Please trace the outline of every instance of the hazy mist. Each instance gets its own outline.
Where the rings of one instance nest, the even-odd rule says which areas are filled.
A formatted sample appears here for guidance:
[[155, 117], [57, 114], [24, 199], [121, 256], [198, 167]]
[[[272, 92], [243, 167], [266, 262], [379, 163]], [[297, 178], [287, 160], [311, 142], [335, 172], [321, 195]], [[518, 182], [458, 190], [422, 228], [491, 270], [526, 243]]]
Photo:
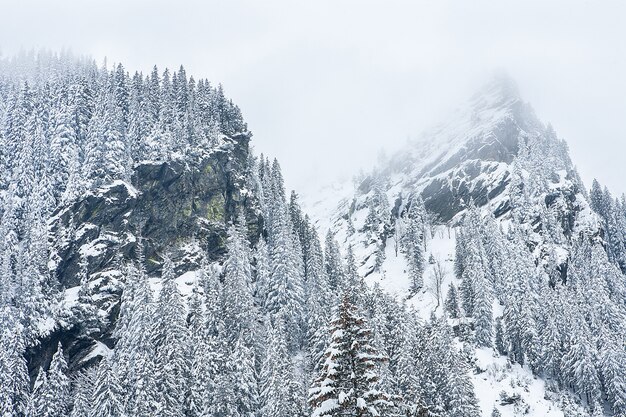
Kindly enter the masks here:
[[626, 192], [624, 155], [626, 148], [626, 24], [626, 3], [621, 1], [338, 1], [111, 1], [0, 1], [0, 52], [7, 56], [25, 48], [69, 49], [78, 54], [89, 54], [99, 61], [122, 62], [129, 71], [149, 71], [154, 64], [175, 69], [182, 63], [189, 74], [223, 83], [227, 93], [242, 109], [258, 151], [280, 158], [287, 184], [305, 191], [341, 176], [352, 176], [361, 167], [368, 169], [381, 147], [392, 152], [459, 104], [496, 69], [504, 69], [518, 82], [522, 96], [533, 105], [541, 120], [550, 122], [570, 146], [572, 157], [588, 187], [594, 176], [614, 192]]

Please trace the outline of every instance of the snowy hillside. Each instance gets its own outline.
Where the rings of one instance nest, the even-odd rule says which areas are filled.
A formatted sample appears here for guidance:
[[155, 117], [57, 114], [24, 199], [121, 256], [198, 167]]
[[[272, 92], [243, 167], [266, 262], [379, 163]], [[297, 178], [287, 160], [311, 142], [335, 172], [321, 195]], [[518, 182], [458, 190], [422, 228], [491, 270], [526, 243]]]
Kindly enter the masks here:
[[[562, 416], [595, 413], [610, 412], [610, 405], [600, 406], [587, 393], [580, 402], [577, 395], [582, 389], [573, 378], [568, 386], [557, 372], [564, 372], [569, 363], [557, 364], [561, 371], [547, 371], [544, 363], [549, 355], [543, 344], [543, 324], [559, 319], [547, 318], [544, 303], [554, 303], [554, 297], [566, 298], [574, 276], [586, 282], [584, 268], [573, 261], [583, 251], [594, 251], [586, 262], [604, 264], [608, 279], [623, 288], [624, 278], [618, 269], [625, 242], [608, 224], [623, 224], [623, 217], [599, 216], [597, 207], [613, 207], [608, 191], [599, 188], [591, 202], [568, 155], [567, 146], [552, 129], [539, 121], [528, 104], [524, 103], [511, 80], [499, 76], [475, 95], [448, 119], [368, 174], [349, 183], [335, 184], [304, 196], [304, 208], [311, 216], [320, 234], [330, 232], [344, 251], [353, 250], [358, 269], [372, 288], [378, 287], [413, 307], [424, 322], [428, 322], [432, 316], [445, 317], [455, 330], [459, 350], [468, 355], [472, 367], [469, 372], [484, 416], [491, 416], [494, 405], [502, 415]], [[538, 292], [525, 306], [530, 316], [521, 331], [534, 335], [537, 353], [515, 351], [515, 336], [506, 334], [516, 325], [511, 318], [514, 301], [509, 294], [518, 285], [536, 287]], [[466, 306], [467, 288], [482, 292], [475, 274], [486, 275], [489, 293], [484, 310], [471, 312], [472, 305]], [[458, 292], [461, 315], [457, 318], [446, 309], [451, 286]], [[411, 246], [412, 209], [424, 229], [417, 245]], [[476, 342], [485, 311], [488, 316], [488, 340], [483, 344]], [[616, 301], [617, 316], [623, 318], [622, 297], [608, 290], [605, 296]], [[575, 378], [594, 378], [603, 371], [601, 366], [592, 367]], [[565, 355], [572, 339], [570, 334], [561, 334], [560, 355]], [[482, 266], [468, 272], [472, 262], [458, 257], [474, 257]], [[606, 336], [599, 336], [596, 341], [601, 356]], [[492, 333], [493, 323], [510, 328], [498, 336], [499, 327]], [[508, 264], [520, 277], [510, 279]], [[624, 323], [616, 321], [614, 329], [623, 328]], [[616, 208], [604, 209], [621, 211], [619, 201]], [[590, 305], [587, 309], [598, 309], [599, 305]], [[497, 348], [500, 336], [505, 342]], [[495, 336], [496, 346], [489, 340]]]
[[279, 160], [254, 155], [249, 145], [252, 136], [238, 107], [208, 80], [188, 77], [184, 68], [132, 75], [120, 64], [111, 69], [69, 56], [46, 53], [0, 61], [0, 286], [0, 415], [20, 417], [378, 417], [583, 416], [626, 415], [626, 198], [616, 199], [595, 181], [588, 195], [569, 158], [566, 144], [536, 118], [507, 78], [497, 78], [430, 133], [352, 184], [334, 185], [300, 200], [297, 192], [287, 193]]

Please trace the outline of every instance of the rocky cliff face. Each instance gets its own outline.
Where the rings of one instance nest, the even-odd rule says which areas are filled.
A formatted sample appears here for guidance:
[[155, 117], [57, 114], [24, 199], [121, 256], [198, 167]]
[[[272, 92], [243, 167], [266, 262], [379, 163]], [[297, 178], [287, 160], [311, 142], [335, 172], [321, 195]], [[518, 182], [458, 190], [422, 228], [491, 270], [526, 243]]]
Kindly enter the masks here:
[[[426, 208], [437, 216], [439, 221], [448, 222], [471, 202], [481, 206], [493, 201], [504, 192], [511, 179], [510, 165], [519, 152], [521, 143], [529, 138], [544, 135], [545, 128], [536, 117], [529, 105], [521, 99], [514, 83], [506, 77], [497, 77], [471, 99], [445, 122], [425, 133], [413, 144], [393, 158], [385, 171], [392, 179], [405, 181], [404, 188], [420, 191]], [[502, 215], [510, 209], [505, 198], [493, 207], [494, 214]]]
[[[322, 223], [322, 227], [336, 230], [340, 241], [349, 242], [361, 255], [362, 273], [367, 274], [374, 272], [371, 254], [385, 246], [394, 233], [397, 219], [405, 214], [412, 201], [420, 195], [435, 224], [456, 225], [470, 205], [477, 205], [503, 221], [514, 215], [536, 232], [541, 230], [547, 220], [560, 223], [567, 238], [582, 227], [597, 227], [589, 216], [580, 216], [581, 211], [590, 213], [583, 186], [569, 158], [567, 147], [551, 128], [540, 121], [530, 106], [521, 99], [514, 82], [506, 77], [497, 77], [472, 97], [444, 122], [426, 132], [368, 175], [358, 181], [355, 187], [342, 187], [343, 199], [333, 207], [321, 201], [334, 198], [321, 193], [321, 200], [307, 201], [307, 209]], [[372, 205], [377, 206], [382, 192], [388, 202], [388, 225], [376, 236], [363, 221]], [[542, 242], [538, 241], [532, 243], [539, 249]]]
[[[93, 316], [78, 320], [74, 317], [63, 317], [55, 330], [30, 356], [30, 365], [33, 370], [50, 359], [60, 339], [68, 348], [72, 367], [80, 367], [93, 350], [112, 346], [111, 336], [124, 283], [120, 267], [127, 260], [136, 258], [138, 239], [142, 238], [147, 271], [152, 276], [159, 276], [162, 256], [168, 250], [180, 274], [196, 269], [203, 258], [208, 257], [209, 262], [218, 261], [225, 252], [224, 243], [228, 223], [242, 210], [246, 212], [252, 242], [256, 239], [262, 220], [257, 212], [256, 197], [245, 189], [249, 134], [241, 134], [224, 140], [222, 145], [210, 154], [191, 160], [174, 160], [166, 162], [144, 162], [135, 167], [131, 183], [117, 181], [88, 194], [68, 207], [61, 208], [52, 218], [49, 225], [49, 237], [52, 250], [49, 267], [66, 297], [77, 292], [83, 274], [87, 275], [96, 310]], [[81, 272], [81, 259], [85, 264]]]

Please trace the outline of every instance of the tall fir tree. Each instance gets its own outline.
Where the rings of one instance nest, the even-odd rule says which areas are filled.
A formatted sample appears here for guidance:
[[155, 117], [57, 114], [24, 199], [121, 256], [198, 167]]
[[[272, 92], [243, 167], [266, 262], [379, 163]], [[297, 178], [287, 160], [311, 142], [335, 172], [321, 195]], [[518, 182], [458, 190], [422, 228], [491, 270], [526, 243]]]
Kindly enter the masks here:
[[344, 296], [330, 327], [331, 341], [326, 353], [318, 376], [309, 392], [309, 403], [312, 409], [312, 417], [331, 416], [377, 416], [387, 407], [392, 406], [386, 393], [377, 390], [376, 385], [379, 378], [376, 372], [377, 366], [386, 361], [385, 357], [379, 354], [371, 344], [371, 331], [366, 326], [365, 319], [357, 315], [356, 308], [351, 302], [349, 296]]

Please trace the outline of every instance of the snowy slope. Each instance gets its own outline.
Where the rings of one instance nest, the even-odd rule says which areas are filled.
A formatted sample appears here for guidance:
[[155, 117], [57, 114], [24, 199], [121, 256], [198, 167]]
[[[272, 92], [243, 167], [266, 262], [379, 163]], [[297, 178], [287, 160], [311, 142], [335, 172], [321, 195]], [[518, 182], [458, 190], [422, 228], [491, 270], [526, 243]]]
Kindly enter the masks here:
[[[497, 406], [503, 417], [525, 415], [534, 417], [547, 416], [563, 416], [557, 405], [546, 398], [545, 384], [543, 380], [534, 376], [530, 370], [517, 364], [511, 364], [507, 358], [490, 349], [475, 349], [475, 365], [471, 375], [477, 397], [484, 416], [490, 416], [493, 407]], [[458, 287], [461, 281], [454, 277], [453, 270], [455, 239], [455, 230], [444, 226], [435, 227], [433, 236], [427, 243], [426, 256], [441, 260], [444, 266], [445, 278], [441, 287], [441, 298], [444, 300], [450, 281]], [[397, 257], [391, 249], [382, 268], [384, 272], [371, 274], [367, 281], [371, 284], [378, 282], [383, 289], [403, 299], [409, 296], [409, 280], [406, 274], [406, 262], [401, 253]], [[438, 307], [434, 279], [434, 264], [429, 263], [424, 274], [424, 289], [419, 293], [408, 300], [409, 305], [413, 306], [423, 320], [428, 320], [432, 313], [440, 317], [443, 313], [443, 300]], [[499, 395], [504, 392], [510, 399], [519, 394], [520, 399], [513, 404], [503, 405]], [[494, 311], [501, 315], [501, 307], [496, 305]], [[463, 344], [458, 341], [460, 350]], [[454, 324], [455, 320], [450, 320], [450, 324]]]
[[[335, 184], [302, 196], [303, 208], [312, 218], [322, 236], [330, 229], [345, 251], [352, 246], [359, 271], [370, 285], [378, 285], [385, 291], [407, 301], [425, 321], [433, 314], [441, 317], [447, 289], [450, 283], [460, 284], [453, 274], [456, 224], [470, 202], [481, 207], [484, 214], [493, 213], [506, 230], [511, 220], [511, 201], [516, 190], [512, 183], [516, 170], [528, 189], [533, 185], [534, 201], [550, 203], [567, 233], [574, 234], [583, 229], [597, 229], [597, 222], [583, 194], [583, 188], [567, 154], [566, 145], [538, 120], [529, 106], [521, 100], [513, 83], [505, 78], [498, 78], [473, 97], [444, 123], [429, 131], [369, 176], [354, 181]], [[475, 349], [472, 354], [475, 361], [471, 375], [483, 415], [490, 416], [494, 406], [505, 416], [563, 416], [544, 380], [535, 377], [529, 369], [509, 362], [507, 358], [490, 349]], [[409, 280], [406, 261], [401, 251], [396, 251], [394, 237], [397, 219], [413, 196], [419, 193], [437, 225], [428, 240], [425, 255], [426, 260], [439, 261], [445, 272], [438, 299], [434, 276], [435, 263], [427, 262], [422, 290], [413, 296], [409, 294]], [[377, 271], [374, 265], [374, 253], [381, 244], [374, 241], [364, 227], [370, 203], [374, 194], [372, 182], [383, 177], [384, 191], [392, 211], [391, 232], [383, 236], [385, 261]], [[539, 260], [546, 249], [538, 234], [530, 231], [536, 245], [535, 254]], [[540, 147], [521, 156], [521, 145], [534, 139]], [[569, 250], [563, 247], [551, 248], [564, 260]], [[542, 174], [549, 178], [547, 182], [535, 186], [532, 182]], [[494, 310], [496, 317], [502, 315], [502, 306], [495, 304]], [[530, 210], [538, 216], [541, 208]], [[463, 342], [459, 341], [459, 349], [463, 349]]]

